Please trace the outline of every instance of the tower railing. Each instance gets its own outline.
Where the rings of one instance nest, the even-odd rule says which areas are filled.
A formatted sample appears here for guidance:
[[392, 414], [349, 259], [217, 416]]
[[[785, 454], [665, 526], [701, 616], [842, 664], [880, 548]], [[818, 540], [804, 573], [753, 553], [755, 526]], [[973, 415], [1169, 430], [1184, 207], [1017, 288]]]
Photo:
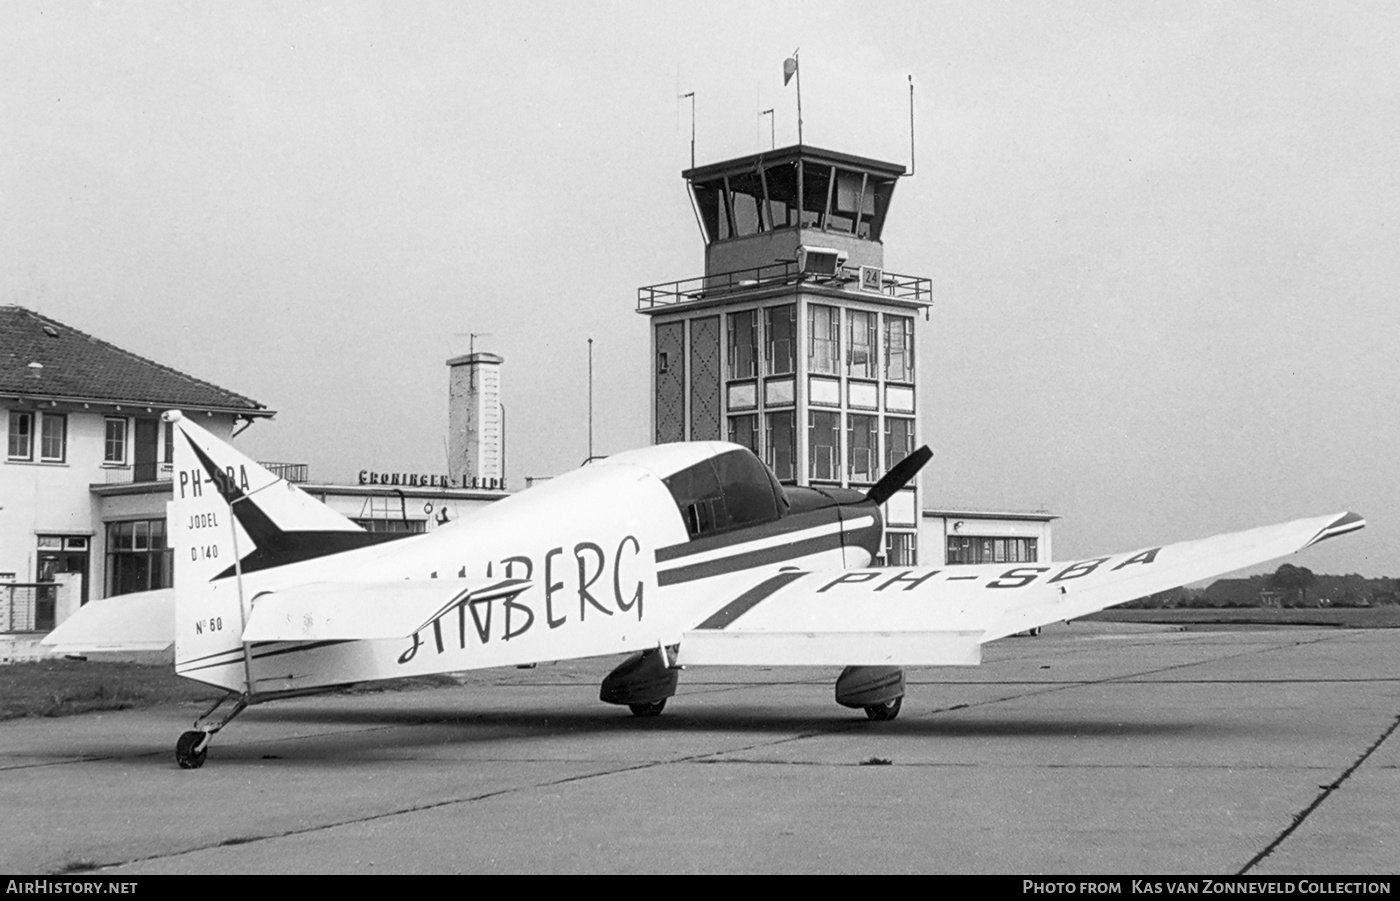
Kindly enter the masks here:
[[810, 284], [850, 291], [856, 294], [873, 294], [926, 305], [932, 303], [932, 279], [886, 272], [882, 273], [878, 292], [860, 285], [860, 267], [841, 266], [834, 276], [801, 271], [794, 262], [781, 262], [763, 266], [654, 284], [638, 288], [637, 310], [642, 311], [678, 304], [696, 302], [753, 290], [802, 284]]

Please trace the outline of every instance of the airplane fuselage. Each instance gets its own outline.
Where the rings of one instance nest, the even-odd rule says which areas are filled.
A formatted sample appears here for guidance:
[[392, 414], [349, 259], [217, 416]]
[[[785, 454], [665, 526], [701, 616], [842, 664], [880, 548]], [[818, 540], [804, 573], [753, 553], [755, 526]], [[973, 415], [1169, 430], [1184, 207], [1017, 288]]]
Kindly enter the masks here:
[[[200, 599], [182, 603], [177, 616], [177, 671], [183, 675], [241, 692], [251, 675], [254, 692], [280, 692], [360, 681], [629, 652], [670, 644], [737, 595], [782, 568], [813, 569], [867, 565], [881, 538], [881, 522], [874, 504], [804, 501], [769, 521], [692, 534], [674, 489], [650, 467], [618, 459], [590, 466], [535, 487], [426, 534], [250, 572], [227, 574], [227, 562], [236, 558], [232, 530], [223, 526], [230, 507], [208, 494], [177, 496], [170, 509], [171, 530], [185, 530], [187, 553], [224, 561]], [[522, 579], [531, 583], [521, 593], [456, 605], [413, 634], [400, 639], [252, 643], [246, 650], [238, 640], [242, 618], [263, 595], [310, 583], [427, 579], [461, 580]]]

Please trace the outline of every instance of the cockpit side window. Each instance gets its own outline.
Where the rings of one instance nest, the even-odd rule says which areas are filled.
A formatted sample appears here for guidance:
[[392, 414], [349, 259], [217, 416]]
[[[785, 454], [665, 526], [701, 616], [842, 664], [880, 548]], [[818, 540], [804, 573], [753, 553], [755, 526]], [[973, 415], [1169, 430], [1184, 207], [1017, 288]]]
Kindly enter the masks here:
[[676, 473], [664, 481], [675, 499], [691, 539], [778, 519], [786, 505], [786, 497], [765, 466], [749, 450], [737, 449], [709, 459]]
[[730, 520], [717, 475], [710, 461], [706, 460], [678, 472], [664, 480], [677, 504], [691, 538], [713, 533], [728, 527]]
[[719, 455], [712, 459], [731, 519], [731, 524], [735, 526], [755, 524], [775, 520], [779, 515], [773, 486], [767, 469], [753, 453], [743, 450], [736, 450]]

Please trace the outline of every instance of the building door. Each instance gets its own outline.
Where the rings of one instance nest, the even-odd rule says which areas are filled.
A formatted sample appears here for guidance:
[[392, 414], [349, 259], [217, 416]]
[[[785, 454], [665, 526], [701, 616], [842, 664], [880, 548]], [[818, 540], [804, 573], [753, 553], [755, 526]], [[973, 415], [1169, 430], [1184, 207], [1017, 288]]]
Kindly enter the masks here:
[[[51, 582], [58, 573], [76, 573], [82, 576], [80, 604], [86, 604], [89, 598], [89, 541], [88, 537], [54, 536], [39, 535], [38, 540], [36, 582]], [[49, 613], [50, 620], [48, 628], [52, 628], [52, 609]]]
[[133, 480], [137, 482], [156, 481], [158, 477], [157, 450], [159, 431], [159, 421], [155, 419], [137, 418], [135, 425]]

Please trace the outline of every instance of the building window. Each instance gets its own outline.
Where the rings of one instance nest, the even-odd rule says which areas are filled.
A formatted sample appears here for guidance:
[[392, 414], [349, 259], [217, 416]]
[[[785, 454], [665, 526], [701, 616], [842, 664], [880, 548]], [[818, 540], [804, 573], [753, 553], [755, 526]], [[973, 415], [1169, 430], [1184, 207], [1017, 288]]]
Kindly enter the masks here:
[[850, 233], [854, 230], [856, 215], [862, 204], [866, 177], [861, 173], [844, 170], [836, 170], [836, 184], [832, 199], [832, 214], [827, 225], [831, 230]]
[[735, 232], [737, 236], [745, 236], [763, 232], [765, 228], [761, 213], [764, 193], [761, 178], [756, 171], [731, 174], [728, 178], [729, 193], [734, 217]]
[[839, 351], [840, 313], [838, 308], [824, 305], [810, 304], [808, 308], [808, 326], [809, 342], [808, 369], [810, 373], [838, 374]]
[[173, 423], [169, 422], [164, 422], [164, 462], [173, 466], [174, 460], [174, 454]]
[[729, 314], [727, 318], [727, 374], [729, 379], [754, 378], [757, 373], [757, 330], [758, 322], [757, 311], [752, 310]]
[[847, 441], [849, 478], [851, 482], [873, 483], [878, 478], [877, 449], [877, 420], [876, 416], [849, 414], [848, 419]]
[[801, 222], [803, 227], [823, 227], [825, 221], [829, 195], [832, 167], [809, 161], [803, 164], [803, 204]]
[[33, 456], [33, 413], [25, 411], [10, 411], [9, 418], [8, 448], [7, 455], [10, 460], [31, 460]]
[[40, 460], [47, 462], [64, 462], [66, 458], [66, 435], [67, 417], [63, 414], [45, 414], [41, 421]]
[[795, 318], [796, 305], [777, 306], [765, 309], [766, 367], [765, 372], [769, 375], [792, 373], [794, 367], [793, 358], [796, 333]]
[[916, 566], [916, 534], [911, 532], [903, 532], [887, 531], [885, 537], [885, 560], [887, 566]]
[[768, 167], [764, 170], [769, 206], [769, 220], [773, 228], [795, 227], [798, 223], [798, 208], [796, 166], [791, 163], [785, 163]]
[[107, 529], [107, 550], [106, 559], [107, 597], [172, 586], [172, 551], [167, 545], [165, 519], [109, 523]]
[[852, 310], [848, 312], [849, 320], [849, 331], [847, 363], [847, 373], [849, 377], [874, 379], [877, 375], [876, 358], [876, 313]]
[[791, 481], [795, 479], [794, 465], [796, 448], [795, 437], [795, 411], [765, 414], [765, 461], [776, 477], [783, 481]]
[[1038, 538], [1009, 538], [949, 535], [947, 541], [946, 563], [950, 565], [963, 564], [1037, 562]]
[[809, 411], [809, 476], [810, 480], [839, 481], [841, 477], [839, 463], [839, 436], [840, 414], [835, 412]]
[[884, 469], [887, 473], [914, 451], [914, 420], [894, 417], [887, 417], [885, 421], [885, 465]]
[[885, 378], [891, 381], [912, 382], [914, 374], [913, 320], [905, 317], [885, 316]]
[[395, 519], [355, 519], [354, 522], [368, 532], [377, 533], [388, 533], [417, 534], [426, 532], [426, 522], [422, 520], [405, 520], [401, 518]]
[[126, 460], [127, 419], [123, 418], [106, 418], [105, 423], [104, 454], [104, 463], [111, 464], [124, 464]]
[[758, 444], [758, 416], [754, 414], [729, 417], [728, 430], [728, 440], [732, 443], [743, 446], [757, 454], [759, 449]]

